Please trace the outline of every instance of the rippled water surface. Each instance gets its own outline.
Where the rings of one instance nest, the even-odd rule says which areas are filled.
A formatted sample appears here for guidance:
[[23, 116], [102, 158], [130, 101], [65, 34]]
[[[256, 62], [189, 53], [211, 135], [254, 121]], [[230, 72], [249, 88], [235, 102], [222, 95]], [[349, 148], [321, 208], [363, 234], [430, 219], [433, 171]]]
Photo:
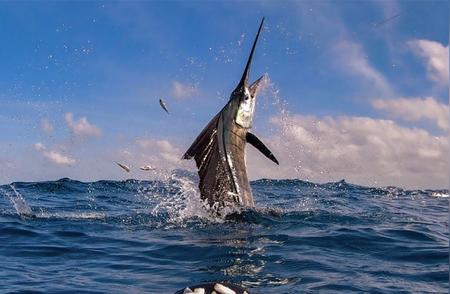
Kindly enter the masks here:
[[87, 183], [64, 179], [58, 181], [34, 183], [16, 183], [0, 186], [0, 293], [20, 291], [95, 293], [171, 293], [188, 285], [209, 281], [231, 281], [249, 288], [252, 293], [328, 293], [357, 292], [390, 293], [448, 293], [449, 264], [448, 215], [448, 191], [407, 191], [396, 188], [368, 188], [341, 182], [318, 185], [296, 180], [261, 180], [251, 183], [258, 209], [245, 211], [225, 219], [213, 219], [203, 212], [199, 203], [194, 181], [190, 177], [176, 175], [165, 181], [102, 181]]

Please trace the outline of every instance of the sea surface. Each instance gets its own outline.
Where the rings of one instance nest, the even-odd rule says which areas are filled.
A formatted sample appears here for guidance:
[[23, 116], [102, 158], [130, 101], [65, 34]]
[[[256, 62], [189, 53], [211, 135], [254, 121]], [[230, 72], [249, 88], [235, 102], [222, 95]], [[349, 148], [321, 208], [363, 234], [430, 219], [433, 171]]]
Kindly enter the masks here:
[[195, 179], [187, 173], [177, 172], [160, 181], [140, 181], [136, 180], [81, 182], [65, 178], [55, 181], [27, 183], [19, 182], [0, 186], [0, 293], [172, 293], [189, 285], [209, 281], [229, 281], [249, 288], [252, 293], [448, 293], [449, 265], [448, 190], [419, 190], [409, 191], [394, 187], [382, 188], [362, 187], [343, 181], [325, 184], [318, 184], [297, 180], [259, 180], [251, 183], [258, 209], [237, 212], [227, 218], [212, 218], [201, 207]]

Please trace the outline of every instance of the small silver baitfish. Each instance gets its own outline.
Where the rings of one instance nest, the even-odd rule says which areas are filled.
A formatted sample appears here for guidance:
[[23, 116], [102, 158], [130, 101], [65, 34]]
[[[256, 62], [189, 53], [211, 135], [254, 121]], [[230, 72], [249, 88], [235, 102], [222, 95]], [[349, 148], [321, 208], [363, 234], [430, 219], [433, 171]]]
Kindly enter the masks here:
[[159, 102], [160, 106], [169, 114], [169, 112], [167, 108], [166, 104], [160, 97]]
[[130, 172], [131, 168], [130, 170], [130, 167], [124, 164], [122, 164], [118, 162], [116, 162], [116, 164], [127, 172]]
[[141, 166], [140, 169], [144, 171], [156, 170], [154, 169], [156, 168], [154, 168], [149, 165], [144, 165], [146, 166]]

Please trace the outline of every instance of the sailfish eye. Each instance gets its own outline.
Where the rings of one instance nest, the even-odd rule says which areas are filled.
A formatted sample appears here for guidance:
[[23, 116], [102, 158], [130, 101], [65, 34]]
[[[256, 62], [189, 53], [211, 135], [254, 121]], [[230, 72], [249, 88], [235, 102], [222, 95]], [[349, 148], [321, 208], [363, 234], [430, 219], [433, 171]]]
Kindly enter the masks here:
[[244, 100], [247, 101], [250, 97], [251, 95], [248, 88], [245, 88], [244, 91]]

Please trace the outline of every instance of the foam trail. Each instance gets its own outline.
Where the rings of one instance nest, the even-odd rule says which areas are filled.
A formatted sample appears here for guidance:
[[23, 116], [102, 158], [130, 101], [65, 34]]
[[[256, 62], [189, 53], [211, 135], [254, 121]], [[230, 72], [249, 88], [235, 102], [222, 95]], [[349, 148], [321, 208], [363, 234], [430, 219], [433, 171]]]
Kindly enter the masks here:
[[15, 188], [12, 184], [10, 185], [9, 185], [13, 191], [14, 191], [15, 195], [10, 195], [12, 194], [8, 193], [7, 194], [15, 209], [18, 215], [23, 216], [34, 216], [34, 214], [31, 209], [29, 205], [25, 202], [24, 198], [21, 195]]
[[35, 215], [37, 218], [52, 219], [52, 218], [57, 219], [62, 219], [81, 220], [101, 220], [106, 218], [106, 214], [102, 212], [61, 212], [51, 213], [43, 212]]

